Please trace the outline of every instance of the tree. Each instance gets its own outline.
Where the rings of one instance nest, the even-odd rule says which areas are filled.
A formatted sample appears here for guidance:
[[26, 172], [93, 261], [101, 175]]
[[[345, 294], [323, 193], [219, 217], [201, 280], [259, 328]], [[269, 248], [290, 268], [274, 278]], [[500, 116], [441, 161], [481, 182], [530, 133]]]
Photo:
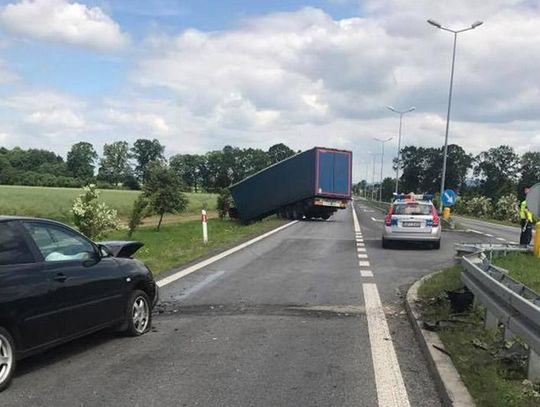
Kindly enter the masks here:
[[98, 156], [93, 147], [92, 144], [85, 142], [80, 142], [73, 145], [67, 156], [67, 169], [70, 175], [76, 178], [83, 180], [91, 179], [94, 175], [94, 163]]
[[283, 160], [295, 154], [295, 152], [283, 143], [279, 143], [274, 145], [269, 148], [268, 152], [269, 164], [273, 164]]
[[527, 152], [521, 157], [520, 164], [520, 170], [519, 168], [520, 177], [518, 185], [518, 197], [523, 200], [524, 196], [524, 188], [532, 186], [540, 181], [540, 152]]
[[182, 180], [187, 189], [197, 191], [201, 183], [200, 169], [201, 171], [201, 163], [204, 159], [200, 155], [182, 154], [177, 154], [170, 158], [170, 168], [175, 171]]
[[113, 143], [104, 145], [103, 150], [103, 156], [100, 161], [100, 167], [98, 171], [98, 179], [108, 182], [114, 185], [117, 185], [125, 180], [131, 173], [131, 168], [129, 164], [129, 160], [130, 156], [128, 143], [124, 141], [118, 141]]
[[385, 177], [383, 181], [382, 186], [382, 200], [387, 202], [391, 201], [393, 194], [395, 191], [395, 179], [389, 177]]
[[225, 188], [220, 191], [220, 193], [217, 198], [217, 206], [218, 214], [220, 219], [224, 219], [228, 214], [230, 209], [233, 205], [233, 200], [229, 188]]
[[162, 163], [154, 162], [147, 168], [147, 179], [143, 187], [143, 196], [148, 200], [148, 204], [152, 211], [160, 216], [157, 229], [159, 231], [165, 213], [176, 213], [184, 211], [187, 207], [188, 201], [186, 197], [182, 192], [184, 187], [179, 176], [171, 169]]
[[519, 157], [510, 146], [502, 145], [479, 154], [475, 159], [474, 175], [479, 177], [481, 193], [495, 201], [501, 196], [515, 191], [518, 174], [519, 161]]
[[148, 169], [150, 164], [156, 162], [161, 163], [165, 161], [164, 152], [165, 147], [156, 139], [151, 140], [145, 139], [137, 139], [134, 144], [131, 151], [137, 163], [135, 169], [135, 173], [138, 179], [143, 183], [147, 180], [148, 174]]

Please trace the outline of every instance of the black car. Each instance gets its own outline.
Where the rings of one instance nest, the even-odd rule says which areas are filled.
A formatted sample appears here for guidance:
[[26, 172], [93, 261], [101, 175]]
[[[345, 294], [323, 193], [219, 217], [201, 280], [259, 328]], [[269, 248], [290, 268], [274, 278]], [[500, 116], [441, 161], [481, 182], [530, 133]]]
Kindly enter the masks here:
[[150, 270], [141, 262], [129, 257], [143, 244], [138, 242], [112, 242], [94, 243], [77, 231], [60, 223], [49, 220], [0, 216], [0, 392], [8, 385], [15, 368], [16, 361], [45, 349], [104, 328], [115, 327], [133, 336], [141, 335], [151, 328], [151, 311], [158, 298], [158, 290]]

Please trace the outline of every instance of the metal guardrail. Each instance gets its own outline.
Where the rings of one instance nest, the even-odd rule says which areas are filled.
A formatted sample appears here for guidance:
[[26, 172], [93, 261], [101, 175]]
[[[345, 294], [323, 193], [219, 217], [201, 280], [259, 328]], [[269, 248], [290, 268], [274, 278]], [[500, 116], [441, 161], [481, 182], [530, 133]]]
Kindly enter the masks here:
[[491, 247], [484, 247], [487, 245], [478, 244], [474, 253], [462, 257], [463, 272], [461, 276], [461, 280], [487, 310], [486, 321], [486, 326], [494, 328], [501, 322], [507, 331], [505, 337], [518, 336], [530, 347], [529, 364], [529, 380], [540, 381], [540, 295], [534, 291], [509, 276], [506, 270], [492, 265], [484, 250], [499, 251], [510, 251], [507, 245], [491, 245]]
[[500, 254], [505, 255], [510, 252], [527, 252], [531, 250], [521, 245], [506, 243], [508, 244], [496, 243], [460, 243], [455, 245], [455, 249], [459, 258], [465, 255], [475, 253], [480, 251], [489, 254], [490, 262], [494, 254], [498, 255]]

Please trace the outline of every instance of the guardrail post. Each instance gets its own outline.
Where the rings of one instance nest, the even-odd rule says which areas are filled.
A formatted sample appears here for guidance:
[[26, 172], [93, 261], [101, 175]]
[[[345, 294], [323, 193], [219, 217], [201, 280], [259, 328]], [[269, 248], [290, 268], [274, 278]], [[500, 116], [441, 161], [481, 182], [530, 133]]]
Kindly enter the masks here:
[[528, 379], [534, 383], [540, 383], [540, 355], [539, 355], [531, 349], [530, 348], [529, 358], [528, 365], [529, 363], [528, 370]]
[[486, 310], [485, 321], [485, 325], [484, 325], [487, 330], [494, 330], [498, 329], [499, 323], [499, 319], [492, 313], [488, 310]]

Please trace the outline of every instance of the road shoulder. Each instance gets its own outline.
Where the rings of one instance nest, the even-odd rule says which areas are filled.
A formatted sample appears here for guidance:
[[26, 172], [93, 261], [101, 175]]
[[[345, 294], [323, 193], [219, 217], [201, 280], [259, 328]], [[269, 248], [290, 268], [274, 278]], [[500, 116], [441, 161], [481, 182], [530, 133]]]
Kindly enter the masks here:
[[441, 340], [437, 334], [426, 330], [422, 328], [422, 321], [416, 305], [418, 298], [417, 291], [424, 281], [437, 273], [433, 273], [424, 277], [418, 281], [408, 290], [405, 303], [408, 316], [423, 353], [428, 363], [428, 366], [434, 379], [440, 396], [444, 406], [474, 406], [475, 404], [473, 399], [463, 382], [449, 355], [445, 353], [445, 348]]

